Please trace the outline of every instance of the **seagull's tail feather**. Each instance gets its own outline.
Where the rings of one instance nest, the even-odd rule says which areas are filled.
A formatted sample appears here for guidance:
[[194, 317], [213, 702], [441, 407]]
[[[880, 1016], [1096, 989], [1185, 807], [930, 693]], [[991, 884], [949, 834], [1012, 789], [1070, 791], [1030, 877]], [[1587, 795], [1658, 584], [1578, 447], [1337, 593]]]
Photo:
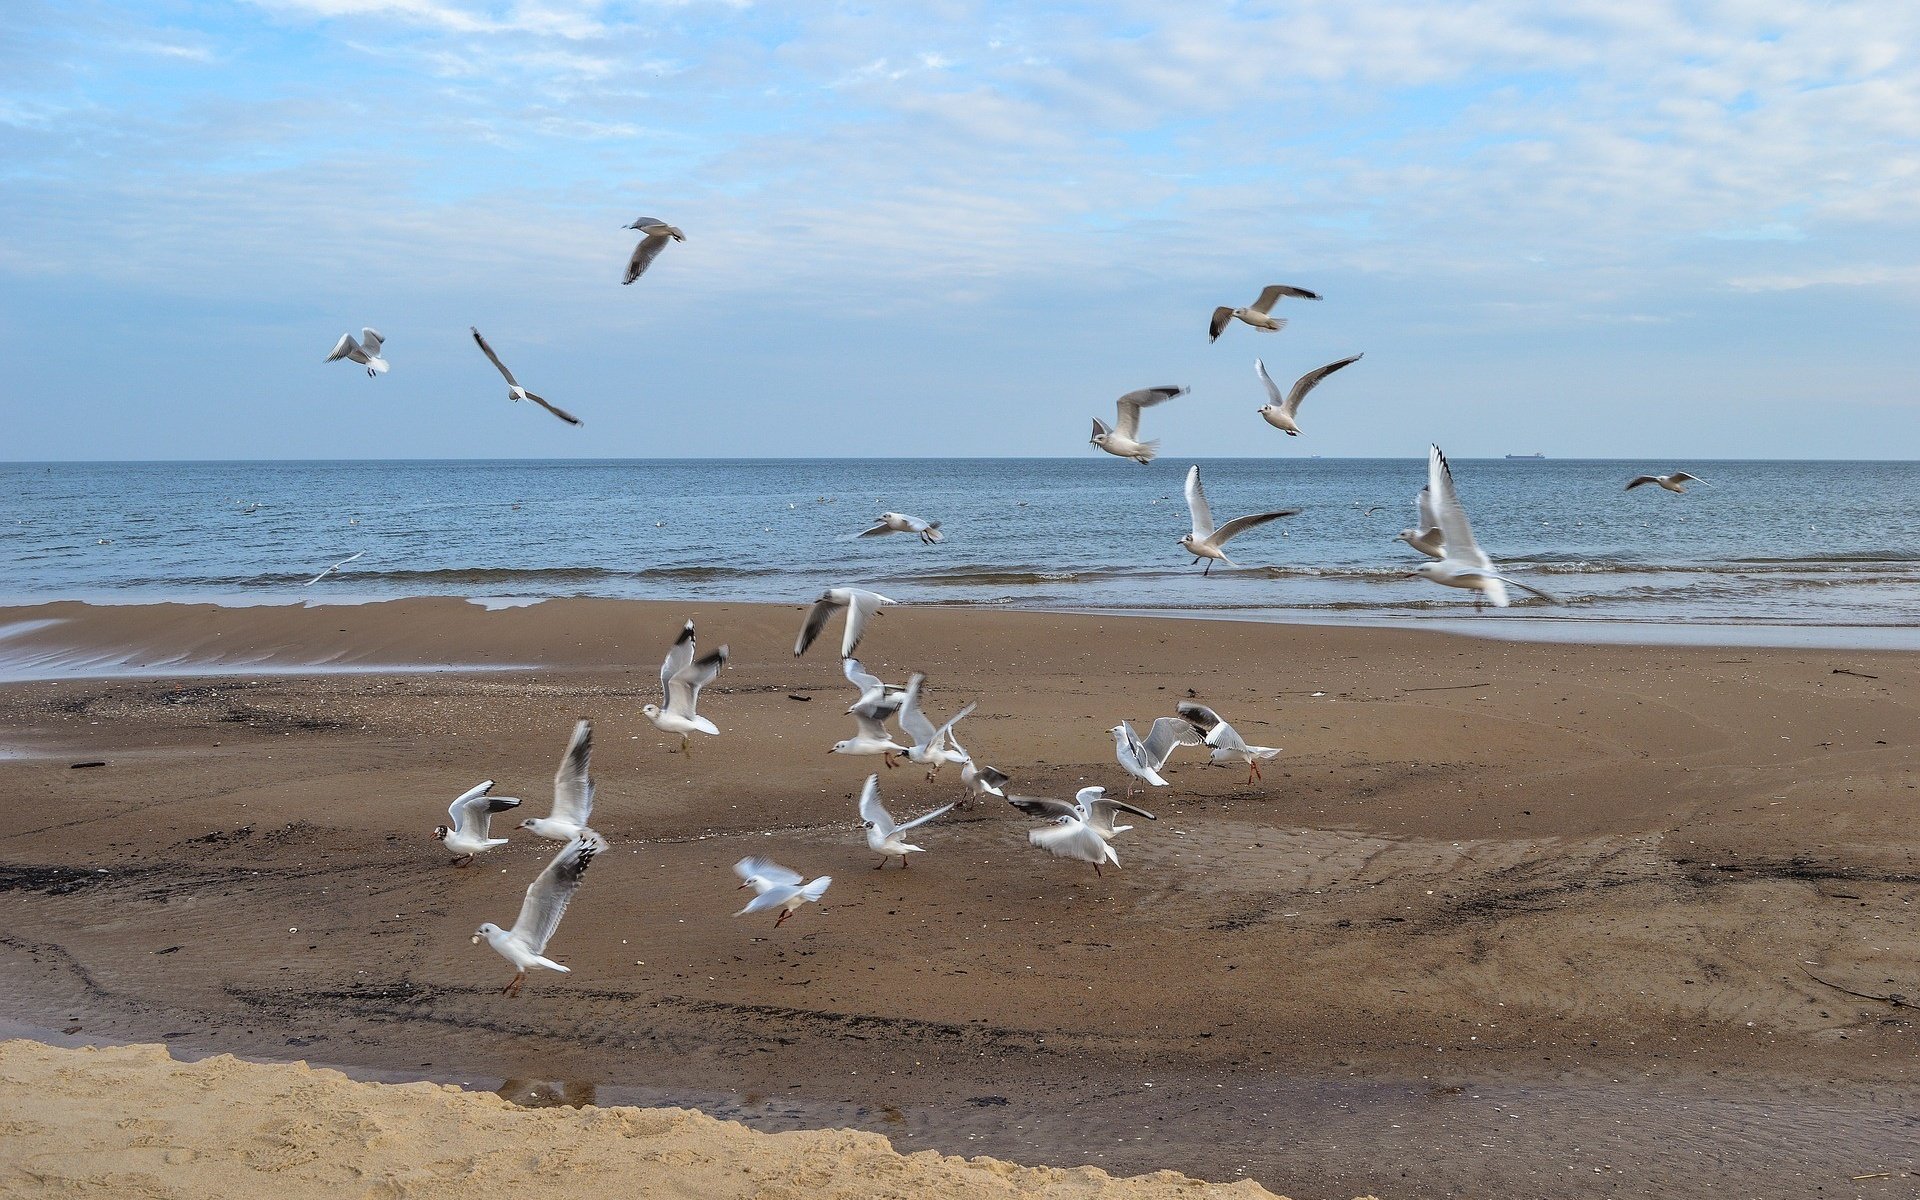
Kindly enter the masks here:
[[1142, 449], [1135, 457], [1143, 464], [1151, 462], [1159, 453], [1160, 440], [1157, 439], [1140, 443]]
[[832, 881], [831, 876], [821, 876], [805, 884], [801, 889], [802, 894], [806, 896], [808, 900], [818, 902], [828, 889]]

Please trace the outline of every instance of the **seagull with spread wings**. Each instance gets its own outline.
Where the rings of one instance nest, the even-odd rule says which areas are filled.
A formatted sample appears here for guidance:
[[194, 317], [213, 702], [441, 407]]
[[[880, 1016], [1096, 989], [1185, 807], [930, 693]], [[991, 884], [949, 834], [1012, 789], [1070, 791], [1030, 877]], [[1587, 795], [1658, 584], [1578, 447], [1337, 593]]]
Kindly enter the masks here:
[[1004, 789], [1011, 777], [991, 766], [974, 762], [951, 728], [948, 732], [948, 740], [961, 756], [961, 780], [964, 798], [960, 803], [963, 808], [968, 806], [972, 799], [990, 796], [1005, 798], [1006, 794]]
[[736, 863], [733, 870], [743, 881], [739, 888], [754, 888], [757, 896], [734, 916], [778, 910], [780, 914], [775, 923], [776, 929], [805, 903], [819, 903], [832, 881], [831, 876], [823, 876], [804, 882], [802, 875], [767, 859], [749, 856]]
[[1114, 824], [1114, 813], [1125, 812], [1153, 821], [1153, 814], [1127, 803], [1106, 798], [1104, 788], [1096, 786], [1081, 789], [1072, 803], [1046, 798], [1015, 795], [1008, 797], [1009, 803], [1027, 814], [1049, 818], [1049, 826], [1029, 831], [1029, 843], [1054, 855], [1091, 863], [1099, 875], [1104, 862], [1119, 866], [1117, 854], [1110, 844], [1110, 839], [1133, 826]]
[[1249, 784], [1260, 778], [1259, 761], [1275, 758], [1281, 752], [1279, 748], [1249, 745], [1235, 729], [1210, 708], [1190, 701], [1181, 701], [1176, 704], [1176, 711], [1204, 733], [1204, 744], [1211, 748], [1211, 765], [1222, 766], [1237, 762], [1246, 764], [1249, 769]]
[[524, 388], [496, 354], [477, 329], [470, 326], [470, 331], [476, 343], [509, 384], [509, 396], [512, 401], [529, 400], [570, 425], [578, 426], [583, 423], [580, 419]]
[[306, 582], [303, 586], [309, 587], [331, 574], [338, 572], [340, 568], [356, 560], [367, 552], [361, 550], [327, 567]]
[[877, 516], [875, 525], [856, 536], [863, 538], [885, 536], [894, 533], [915, 533], [925, 544], [934, 544], [943, 540], [939, 521], [929, 521], [906, 514], [885, 512]]
[[813, 643], [834, 615], [844, 609], [847, 613], [841, 651], [842, 657], [851, 656], [863, 637], [870, 619], [883, 606], [898, 603], [871, 590], [848, 587], [827, 589], [811, 606], [795, 644], [794, 654], [799, 657]]
[[1683, 495], [1687, 490], [1684, 484], [1688, 482], [1707, 482], [1682, 470], [1669, 475], [1661, 476], [1645, 475], [1637, 476], [1626, 485], [1625, 490], [1631, 490], [1646, 484], [1654, 484], [1667, 491]]
[[[1123, 721], [1110, 731], [1114, 736], [1116, 761], [1132, 777], [1155, 787], [1169, 786], [1160, 773], [1176, 747], [1204, 745], [1204, 734], [1190, 721], [1181, 717], [1162, 717], [1155, 720], [1146, 739], [1141, 739], [1129, 722]], [[1129, 780], [1127, 798], [1131, 798], [1135, 783]]]
[[566, 842], [578, 836], [587, 826], [594, 799], [594, 784], [590, 774], [592, 743], [592, 722], [582, 717], [576, 723], [554, 778], [554, 798], [549, 817], [524, 819], [518, 827], [541, 837]]
[[530, 968], [538, 967], [568, 974], [571, 969], [546, 957], [544, 953], [561, 919], [578, 890], [586, 870], [595, 857], [607, 849], [605, 839], [590, 829], [583, 829], [567, 843], [529, 887], [513, 928], [504, 930], [490, 922], [482, 924], [470, 940], [476, 944], [483, 940], [516, 968], [516, 974], [501, 994], [516, 997]]
[[623, 228], [640, 231], [643, 236], [634, 249], [622, 281], [623, 285], [630, 285], [641, 276], [670, 241], [685, 241], [684, 233], [678, 228], [652, 217], [641, 217]]
[[1190, 467], [1185, 484], [1186, 501], [1190, 511], [1191, 531], [1179, 540], [1186, 551], [1194, 556], [1196, 564], [1204, 558], [1208, 560], [1203, 575], [1210, 574], [1212, 561], [1223, 561], [1229, 566], [1238, 566], [1224, 552], [1224, 545], [1239, 533], [1281, 518], [1297, 515], [1301, 509], [1284, 509], [1238, 517], [1216, 528], [1208, 501], [1201, 483], [1198, 465]]
[[969, 702], [942, 725], [936, 727], [920, 707], [919, 700], [925, 676], [922, 672], [911, 675], [899, 712], [899, 723], [903, 732], [914, 739], [914, 744], [905, 752], [910, 761], [928, 767], [927, 780], [932, 781], [941, 767], [950, 762], [966, 761], [965, 754], [950, 743], [950, 735], [953, 728], [976, 708], [978, 702]]
[[1141, 410], [1185, 394], [1189, 388], [1169, 385], [1139, 389], [1123, 395], [1116, 400], [1116, 422], [1112, 428], [1097, 418], [1093, 418], [1093, 432], [1089, 442], [1108, 453], [1146, 465], [1158, 454], [1158, 439], [1144, 442], [1138, 440]]
[[364, 366], [370, 378], [389, 370], [389, 365], [382, 353], [384, 338], [378, 331], [370, 327], [364, 327], [360, 341], [356, 341], [350, 333], [343, 334], [324, 361], [329, 362], [345, 359]]
[[489, 795], [495, 781], [486, 780], [455, 799], [448, 809], [451, 825], [436, 826], [432, 836], [463, 857], [456, 859], [453, 866], [468, 867], [477, 853], [505, 844], [508, 839], [490, 837], [490, 817], [520, 805], [520, 799]]
[[1413, 548], [1433, 559], [1445, 559], [1443, 536], [1438, 517], [1433, 505], [1431, 488], [1423, 485], [1416, 497], [1417, 514], [1419, 523], [1417, 527], [1404, 529], [1396, 536]]
[[1487, 603], [1503, 608], [1509, 606], [1508, 585], [1518, 587], [1552, 603], [1558, 603], [1545, 592], [1501, 575], [1495, 568], [1490, 558], [1478, 545], [1458, 496], [1447, 460], [1438, 445], [1430, 446], [1428, 487], [1444, 547], [1444, 557], [1436, 561], [1418, 564], [1416, 573], [1440, 585], [1476, 591], [1476, 609]]
[[719, 732], [710, 720], [697, 714], [696, 707], [701, 689], [716, 677], [728, 659], [728, 647], [724, 645], [706, 655], [695, 658], [694, 622], [689, 619], [663, 661], [660, 674], [663, 696], [662, 705], [650, 703], [642, 707], [642, 713], [656, 728], [669, 733], [679, 733], [682, 739], [678, 752], [690, 755], [690, 735], [694, 732], [717, 736]]
[[869, 848], [883, 857], [874, 870], [884, 869], [890, 858], [897, 856], [902, 859], [902, 869], [908, 868], [908, 854], [924, 852], [925, 848], [905, 842], [904, 834], [943, 815], [955, 806], [950, 803], [903, 824], [896, 824], [880, 799], [877, 775], [870, 775], [862, 789], [858, 806], [859, 815], [866, 828], [866, 840]]
[[1256, 372], [1269, 396], [1269, 403], [1256, 411], [1270, 424], [1292, 437], [1301, 433], [1296, 422], [1300, 405], [1305, 396], [1330, 375], [1360, 360], [1364, 356], [1357, 354], [1319, 367], [1299, 377], [1284, 396], [1265, 368], [1262, 360], [1256, 358]]
[[1253, 304], [1236, 308], [1221, 306], [1214, 309], [1209, 325], [1210, 342], [1216, 341], [1232, 320], [1237, 319], [1258, 330], [1276, 332], [1284, 328], [1287, 323], [1286, 319], [1271, 316], [1271, 311], [1282, 297], [1313, 300], [1321, 300], [1321, 295], [1305, 289], [1288, 285], [1267, 285]]

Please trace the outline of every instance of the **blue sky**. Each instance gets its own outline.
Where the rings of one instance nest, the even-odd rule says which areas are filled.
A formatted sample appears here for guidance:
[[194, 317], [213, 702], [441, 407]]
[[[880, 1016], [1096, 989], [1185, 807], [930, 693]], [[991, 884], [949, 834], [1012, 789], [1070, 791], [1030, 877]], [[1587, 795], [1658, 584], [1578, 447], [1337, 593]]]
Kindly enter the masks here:
[[[1418, 455], [1434, 439], [1458, 457], [1518, 451], [1620, 457], [1920, 457], [1920, 8], [1908, 3], [1418, 2], [1233, 4], [752, 4], [534, 0], [13, 0], [0, 7], [0, 325], [9, 345], [0, 458], [1084, 454], [1087, 423], [1131, 387], [1181, 382], [1194, 393], [1151, 414], [1170, 454]], [[1255, 354], [1280, 378], [1364, 350], [1306, 404], [1298, 441], [1259, 423]], [[1272, 281], [1323, 292], [1275, 336], [1237, 327], [1209, 346], [1206, 316]], [[587, 419], [579, 431], [514, 404], [465, 334], [477, 324], [527, 384]], [[688, 233], [632, 288], [617, 282], [640, 214], [672, 220]], [[365, 323], [386, 333], [393, 373], [379, 379], [321, 359], [340, 333]]]

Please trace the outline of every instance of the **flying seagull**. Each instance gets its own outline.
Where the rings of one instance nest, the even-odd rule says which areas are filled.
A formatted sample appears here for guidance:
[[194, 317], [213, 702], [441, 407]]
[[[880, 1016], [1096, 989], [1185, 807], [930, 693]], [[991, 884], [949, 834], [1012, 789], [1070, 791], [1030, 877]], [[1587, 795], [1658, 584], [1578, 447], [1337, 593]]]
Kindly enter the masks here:
[[1216, 341], [1231, 321], [1236, 319], [1263, 331], [1276, 332], [1284, 328], [1287, 322], [1285, 318], [1275, 318], [1270, 315], [1271, 310], [1282, 297], [1315, 300], [1321, 299], [1320, 295], [1308, 290], [1288, 285], [1267, 285], [1252, 305], [1238, 308], [1218, 307], [1214, 310], [1209, 325], [1210, 341]]
[[886, 511], [877, 517], [875, 525], [858, 535], [862, 538], [884, 536], [894, 533], [916, 533], [925, 544], [934, 544], [943, 540], [939, 521], [929, 522], [914, 516]]
[[1105, 839], [1111, 839], [1134, 827], [1114, 824], [1114, 813], [1123, 812], [1151, 820], [1157, 819], [1152, 813], [1122, 801], [1106, 797], [1104, 787], [1091, 786], [1079, 789], [1073, 802], [1017, 795], [1008, 797], [1009, 803], [1027, 814], [1055, 819], [1076, 816], [1085, 821], [1093, 831]]
[[1189, 701], [1179, 701], [1175, 710], [1204, 733], [1204, 744], [1211, 748], [1211, 765], [1222, 766], [1237, 762], [1243, 763], [1249, 767], [1249, 784], [1260, 778], [1259, 761], [1274, 758], [1281, 752], [1279, 748], [1248, 745], [1235, 729], [1208, 707]]
[[905, 699], [906, 693], [904, 689], [889, 687], [877, 677], [866, 671], [858, 659], [846, 656], [843, 660], [843, 671], [847, 679], [860, 689], [860, 697], [844, 711], [851, 713], [864, 709], [885, 709], [874, 714], [883, 719], [897, 711]]
[[505, 844], [508, 839], [490, 837], [490, 822], [492, 815], [509, 810], [519, 804], [520, 800], [514, 798], [489, 796], [495, 781], [487, 780], [455, 799], [449, 807], [450, 825], [435, 826], [433, 837], [463, 857], [455, 860], [453, 866], [468, 867], [477, 853]]
[[362, 328], [361, 340], [357, 342], [350, 333], [343, 334], [333, 349], [324, 361], [329, 362], [346, 359], [364, 366], [370, 378], [389, 370], [389, 364], [382, 355], [384, 337], [371, 327]]
[[693, 731], [716, 736], [719, 732], [710, 720], [697, 714], [696, 707], [701, 689], [715, 678], [728, 659], [728, 648], [725, 644], [709, 654], [696, 658], [694, 623], [689, 619], [663, 661], [660, 674], [663, 697], [662, 705], [646, 704], [641, 713], [657, 728], [665, 732], [681, 734], [679, 752], [690, 754], [690, 736]]
[[594, 783], [590, 774], [592, 743], [592, 722], [583, 718], [577, 721], [554, 778], [552, 808], [549, 817], [524, 819], [518, 827], [544, 838], [566, 842], [578, 837], [587, 826], [594, 800]]
[[1162, 386], [1139, 389], [1123, 395], [1116, 400], [1116, 424], [1110, 428], [1098, 418], [1093, 418], [1093, 431], [1090, 442], [1106, 452], [1122, 458], [1130, 458], [1144, 466], [1158, 454], [1158, 440], [1143, 442], [1138, 440], [1141, 409], [1159, 404], [1186, 393], [1189, 389], [1183, 386]]
[[318, 582], [330, 574], [337, 572], [339, 568], [361, 557], [366, 551], [362, 550], [329, 566], [302, 585], [309, 587]]
[[1469, 523], [1456, 491], [1448, 463], [1439, 447], [1430, 446], [1428, 486], [1444, 546], [1444, 558], [1419, 564], [1415, 572], [1437, 584], [1477, 591], [1476, 609], [1485, 601], [1502, 608], [1509, 606], [1508, 585], [1519, 587], [1552, 603], [1558, 603], [1545, 592], [1498, 574], [1489, 557], [1476, 543]]
[[1203, 574], [1210, 574], [1213, 559], [1224, 562], [1231, 566], [1238, 566], [1224, 552], [1224, 544], [1245, 530], [1282, 518], [1299, 514], [1299, 509], [1278, 510], [1238, 517], [1215, 529], [1210, 507], [1201, 484], [1198, 465], [1190, 468], [1185, 484], [1185, 492], [1192, 525], [1191, 532], [1181, 538], [1180, 543], [1187, 552], [1195, 556], [1196, 564], [1203, 558], [1209, 560]]
[[[1133, 777], [1155, 787], [1169, 786], [1159, 772], [1177, 746], [1203, 746], [1205, 737], [1191, 721], [1180, 717], [1162, 717], [1155, 720], [1146, 739], [1142, 740], [1128, 722], [1124, 721], [1109, 731], [1114, 735], [1116, 762]], [[1130, 779], [1127, 796], [1130, 800], [1134, 785]]]
[[948, 739], [956, 751], [963, 756], [961, 762], [961, 779], [965, 798], [959, 803], [965, 808], [973, 798], [991, 796], [1005, 798], [1006, 794], [1004, 789], [1011, 777], [991, 766], [976, 763], [968, 754], [953, 731], [949, 728]]
[[623, 284], [632, 284], [645, 272], [669, 241], [684, 241], [685, 237], [680, 229], [652, 217], [641, 217], [623, 228], [641, 231], [644, 235], [633, 251], [623, 279]]
[[899, 723], [902, 730], [914, 739], [914, 744], [906, 752], [911, 761], [928, 767], [927, 780], [932, 781], [941, 766], [949, 762], [965, 761], [964, 753], [948, 744], [953, 727], [975, 709], [977, 702], [969, 702], [944, 724], [936, 727], [919, 706], [919, 699], [925, 676], [922, 672], [911, 675], [899, 712]]
[[1627, 484], [1625, 490], [1631, 490], [1645, 484], [1655, 484], [1667, 491], [1684, 494], [1688, 489], [1683, 485], [1688, 482], [1707, 482], [1681, 470], [1670, 475], [1660, 476], [1642, 475], [1635, 478]]
[[529, 969], [535, 966], [568, 974], [571, 969], [545, 957], [545, 949], [566, 910], [580, 887], [585, 871], [596, 856], [608, 848], [604, 838], [590, 829], [584, 829], [564, 846], [529, 887], [513, 928], [506, 931], [491, 923], [482, 924], [471, 939], [476, 944], [484, 938], [493, 950], [513, 964], [517, 973], [501, 994], [516, 997]]
[[747, 857], [736, 863], [733, 869], [742, 880], [741, 888], [753, 888], [758, 895], [734, 916], [777, 910], [780, 914], [775, 923], [776, 929], [805, 903], [817, 903], [825, 893], [832, 881], [830, 876], [822, 876], [804, 883], [800, 874], [764, 858]]
[[950, 803], [903, 824], [896, 824], [880, 800], [877, 775], [870, 775], [861, 792], [858, 808], [860, 818], [866, 824], [866, 841], [871, 849], [883, 857], [874, 870], [884, 869], [890, 857], [899, 856], [902, 861], [902, 869], [907, 869], [909, 853], [924, 852], [923, 847], [906, 842], [903, 835], [913, 829], [932, 821], [952, 809], [954, 805]]
[[1328, 376], [1360, 360], [1363, 355], [1358, 354], [1319, 367], [1298, 378], [1284, 397], [1265, 368], [1262, 360], [1256, 358], [1256, 372], [1269, 396], [1269, 403], [1256, 411], [1269, 423], [1291, 436], [1297, 436], [1300, 431], [1296, 423], [1299, 406], [1306, 395]]
[[827, 589], [813, 604], [809, 611], [795, 645], [794, 654], [799, 657], [811, 645], [831, 618], [843, 608], [847, 613], [841, 653], [843, 657], [852, 655], [864, 635], [869, 620], [882, 606], [898, 603], [873, 591], [849, 587]]
[[1404, 529], [1396, 536], [1413, 548], [1433, 559], [1443, 559], [1445, 555], [1442, 532], [1432, 501], [1431, 487], [1423, 486], [1416, 497], [1417, 514], [1419, 523], [1417, 527]]
[[470, 326], [470, 331], [478, 346], [498, 370], [509, 384], [509, 396], [512, 401], [528, 400], [537, 404], [568, 424], [578, 426], [583, 423], [580, 419], [524, 388], [495, 353], [477, 329]]

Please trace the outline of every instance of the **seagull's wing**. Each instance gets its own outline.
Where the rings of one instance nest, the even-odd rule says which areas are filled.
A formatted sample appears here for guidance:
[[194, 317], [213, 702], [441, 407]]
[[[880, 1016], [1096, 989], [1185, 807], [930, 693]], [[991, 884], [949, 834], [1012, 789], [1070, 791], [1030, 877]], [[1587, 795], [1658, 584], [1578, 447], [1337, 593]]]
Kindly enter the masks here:
[[856, 721], [858, 736], [879, 741], [891, 741], [891, 737], [884, 723], [887, 717], [897, 710], [897, 707], [884, 707], [875, 705], [862, 707], [857, 706], [849, 711]]
[[553, 415], [567, 423], [574, 426], [579, 426], [583, 424], [581, 419], [551, 403], [540, 396], [530, 392], [525, 392], [527, 398], [545, 409]]
[[1296, 415], [1301, 402], [1307, 394], [1328, 376], [1360, 360], [1364, 355], [1356, 355], [1324, 365], [1299, 377], [1290, 390], [1285, 401], [1284, 409], [1289, 416]]
[[1160, 717], [1155, 720], [1142, 746], [1144, 764], [1156, 772], [1162, 768], [1177, 746], [1195, 746], [1204, 744], [1204, 737], [1194, 723], [1182, 717]]
[[1684, 471], [1680, 471], [1673, 474], [1670, 479], [1675, 482], [1685, 482], [1689, 481], [1705, 483], [1708, 482], [1696, 476]]
[[1657, 483], [1658, 479], [1656, 477], [1648, 475], [1642, 475], [1634, 478], [1627, 484], [1624, 490], [1630, 490], [1646, 484]]
[[724, 645], [695, 660], [674, 675], [667, 685], [668, 700], [667, 709], [677, 715], [688, 718], [695, 718], [698, 696], [702, 688], [716, 677], [728, 659], [728, 647]]
[[1430, 530], [1439, 530], [1438, 516], [1433, 503], [1431, 487], [1423, 486], [1416, 497], [1416, 503], [1420, 530], [1423, 534]]
[[896, 829], [893, 819], [880, 800], [877, 773], [869, 776], [863, 787], [858, 803], [859, 816], [862, 821], [873, 826], [878, 836], [884, 839], [892, 834]]
[[744, 882], [758, 878], [771, 884], [793, 886], [802, 882], [803, 878], [801, 874], [761, 857], [749, 856], [736, 863], [732, 869]]
[[553, 818], [577, 825], [585, 825], [590, 816], [594, 798], [590, 767], [592, 744], [592, 722], [581, 718], [575, 726], [554, 778]]
[[1227, 306], [1219, 306], [1214, 309], [1209, 324], [1209, 342], [1216, 341], [1231, 320], [1233, 310]]
[[362, 344], [370, 355], [378, 356], [381, 351], [385, 339], [378, 331], [370, 327], [364, 327], [362, 331]]
[[476, 327], [470, 327], [470, 331], [478, 346], [511, 386], [515, 387], [519, 386], [515, 377], [495, 353]]
[[1438, 446], [1433, 444], [1430, 448], [1428, 484], [1447, 557], [1479, 568], [1490, 568], [1491, 562], [1475, 541], [1467, 516], [1458, 497], [1446, 458]]
[[490, 836], [490, 819], [493, 814], [509, 810], [521, 802], [516, 798], [489, 796], [495, 781], [487, 780], [455, 799], [449, 807], [449, 818], [456, 833], [466, 836], [477, 836], [483, 839]]
[[842, 656], [853, 654], [864, 635], [871, 617], [881, 606], [896, 602], [877, 593], [861, 589], [852, 589], [843, 638]]
[[800, 894], [802, 889], [794, 883], [780, 882], [771, 885], [760, 891], [756, 897], [734, 915], [738, 916], [761, 912], [771, 911], [781, 908], [796, 895]]
[[1231, 751], [1246, 751], [1248, 747], [1244, 740], [1230, 724], [1225, 721], [1221, 721], [1206, 733], [1205, 744], [1209, 747]]
[[1557, 605], [1561, 603], [1555, 596], [1511, 577], [1501, 576], [1500, 578], [1508, 585], [1519, 588], [1549, 603]]
[[970, 702], [951, 717], [933, 733], [934, 745], [949, 735], [953, 727], [977, 708], [977, 702]]
[[950, 811], [955, 806], [952, 802], [896, 827], [895, 832], [904, 832], [928, 823]]
[[359, 348], [351, 334], [343, 334], [324, 361], [329, 362], [335, 361], [348, 357]]
[[1213, 540], [1216, 545], [1223, 545], [1245, 530], [1282, 518], [1298, 515], [1301, 509], [1287, 509], [1243, 516], [1230, 520], [1213, 533]]
[[1282, 297], [1316, 300], [1322, 299], [1320, 295], [1305, 289], [1289, 285], [1269, 285], [1263, 289], [1254, 304], [1249, 307], [1256, 312], [1267, 314]]
[[1256, 362], [1256, 374], [1263, 384], [1269, 397], [1269, 402], [1276, 407], [1286, 408], [1287, 400], [1267, 371], [1262, 360], [1257, 357]]
[[881, 520], [872, 527], [856, 536], [863, 538], [887, 535], [896, 532], [888, 522]]
[[364, 550], [347, 557], [327, 567], [302, 586], [310, 586], [329, 574], [333, 573], [343, 566], [364, 555]]
[[884, 684], [879, 678], [866, 671], [862, 664], [855, 657], [843, 657], [843, 671], [847, 679], [859, 689], [863, 700], [871, 691], [879, 690], [884, 694]]
[[902, 730], [913, 739], [915, 746], [931, 746], [938, 734], [937, 728], [926, 715], [920, 706], [920, 694], [925, 675], [916, 672], [910, 678], [899, 714], [899, 723]]
[[538, 954], [543, 954], [564, 913], [578, 891], [586, 870], [595, 857], [607, 848], [605, 840], [595, 831], [584, 829], [567, 843], [529, 887], [519, 915], [511, 931], [513, 936]]
[[1104, 434], [1112, 434], [1112, 429], [1098, 418], [1093, 418], [1093, 431], [1092, 436], [1098, 436]]
[[984, 791], [994, 794], [1002, 794], [1004, 787], [1010, 780], [1010, 776], [990, 766], [981, 765], [976, 768], [976, 780]]
[[1119, 397], [1116, 403], [1117, 418], [1115, 428], [1121, 437], [1137, 441], [1141, 409], [1159, 404], [1183, 394], [1187, 391], [1186, 387], [1169, 385], [1134, 390]]
[[1185, 481], [1185, 496], [1190, 515], [1193, 536], [1196, 541], [1205, 541], [1214, 534], [1214, 525], [1211, 510], [1201, 482], [1198, 464], [1191, 466]]
[[622, 283], [631, 284], [645, 272], [669, 241], [671, 236], [662, 229], [654, 228], [647, 231], [645, 236], [637, 243], [628, 263]]
[[672, 679], [693, 661], [696, 645], [695, 629], [693, 620], [688, 620], [665, 656], [660, 672], [663, 708], [670, 707], [673, 699]]
[[817, 638], [825, 626], [837, 611], [844, 606], [829, 593], [822, 596], [814, 602], [807, 615], [795, 644], [794, 655], [801, 655]]
[[1223, 722], [1216, 712], [1208, 707], [1192, 701], [1183, 700], [1176, 703], [1176, 711], [1200, 730], [1203, 735]]
[[1110, 824], [1114, 812], [1124, 812], [1151, 820], [1158, 819], [1151, 813], [1124, 801], [1103, 796], [1090, 801], [1087, 806], [1090, 819], [1099, 824]]
[[1081, 814], [1078, 806], [1071, 802], [1048, 798], [1025, 796], [1016, 794], [1005, 797], [1009, 804], [1023, 812], [1033, 816], [1054, 819], [1066, 817], [1078, 818]]

